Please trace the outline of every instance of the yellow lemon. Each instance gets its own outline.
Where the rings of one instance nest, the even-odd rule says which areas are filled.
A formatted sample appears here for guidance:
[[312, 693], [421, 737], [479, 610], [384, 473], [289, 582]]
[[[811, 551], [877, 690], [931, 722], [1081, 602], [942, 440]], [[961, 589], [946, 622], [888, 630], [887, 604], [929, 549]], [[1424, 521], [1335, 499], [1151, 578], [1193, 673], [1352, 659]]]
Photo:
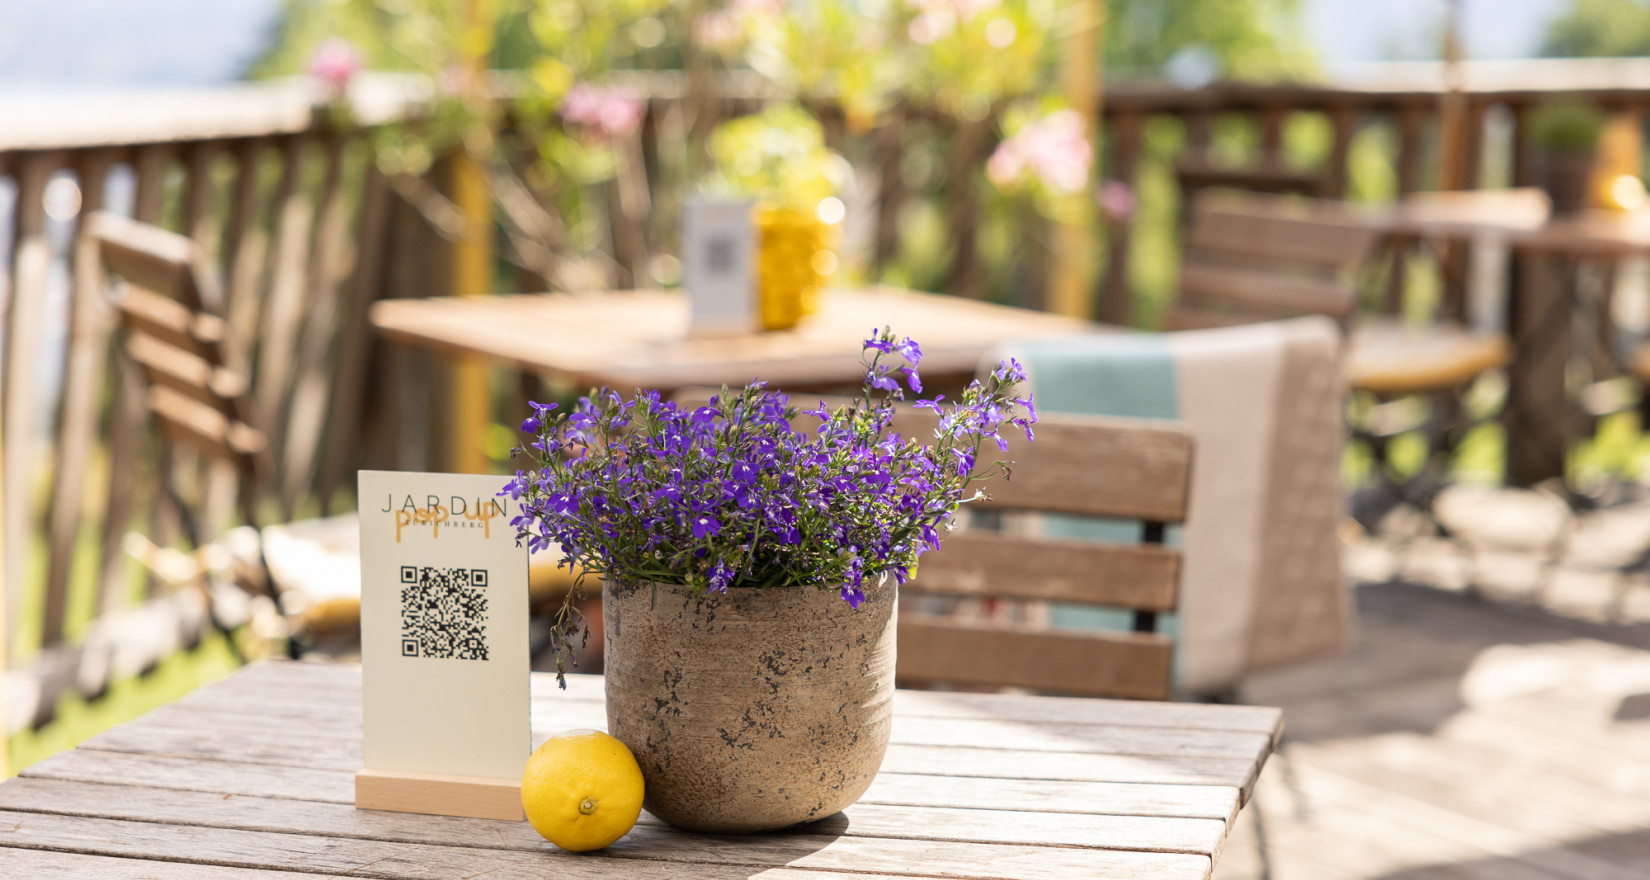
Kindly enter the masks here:
[[642, 774], [632, 753], [620, 740], [596, 730], [573, 730], [554, 735], [534, 752], [527, 762], [521, 786], [522, 805], [529, 823], [546, 839], [565, 850], [580, 852], [602, 849], [624, 836], [635, 824], [642, 806], [644, 787]]

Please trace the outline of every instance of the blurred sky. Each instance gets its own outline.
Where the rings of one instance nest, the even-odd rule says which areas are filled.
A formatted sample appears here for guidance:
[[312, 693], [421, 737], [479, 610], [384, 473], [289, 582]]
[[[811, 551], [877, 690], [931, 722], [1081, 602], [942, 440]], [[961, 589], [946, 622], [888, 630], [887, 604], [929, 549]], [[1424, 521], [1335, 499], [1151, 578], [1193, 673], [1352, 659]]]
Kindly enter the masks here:
[[272, 38], [281, 7], [280, 0], [0, 0], [0, 88], [7, 91], [115, 87], [177, 87], [219, 83], [239, 78]]
[[[185, 86], [218, 83], [238, 78], [273, 35], [281, 0], [0, 0], [0, 90]], [[1327, 70], [1357, 62], [1437, 57], [1446, 0], [1301, 0], [1305, 29]], [[1546, 22], [1566, 4], [1566, 0], [1463, 0], [1464, 34], [1468, 58], [1514, 58], [1534, 54]]]
[[[1327, 71], [1343, 64], [1377, 61], [1439, 58], [1447, 0], [1301, 0], [1305, 29]], [[1533, 56], [1537, 51], [1547, 22], [1568, 6], [1567, 0], [1462, 0], [1462, 40], [1467, 58], [1513, 58]]]

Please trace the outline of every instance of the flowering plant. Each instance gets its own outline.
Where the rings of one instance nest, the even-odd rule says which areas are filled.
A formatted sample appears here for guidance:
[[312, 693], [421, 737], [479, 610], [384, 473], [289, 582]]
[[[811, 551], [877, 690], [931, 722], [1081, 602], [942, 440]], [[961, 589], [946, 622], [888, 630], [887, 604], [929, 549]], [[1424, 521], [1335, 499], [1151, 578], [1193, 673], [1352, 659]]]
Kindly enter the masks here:
[[[837, 590], [850, 608], [858, 609], [866, 590], [906, 581], [922, 552], [939, 547], [941, 533], [960, 504], [986, 496], [972, 484], [993, 475], [1010, 476], [1007, 461], [978, 462], [987, 440], [1006, 452], [1003, 429], [1018, 426], [1030, 441], [1036, 416], [1032, 399], [1014, 396], [1024, 370], [1011, 359], [947, 404], [942, 395], [913, 404], [937, 414], [931, 445], [891, 431], [895, 400], [921, 390], [919, 345], [886, 329], [865, 341], [863, 397], [834, 408], [824, 403], [803, 412], [819, 422], [811, 434], [792, 427], [799, 410], [759, 380], [736, 392], [725, 388], [704, 407], [685, 409], [649, 390], [628, 401], [609, 390], [594, 392], [565, 413], [554, 404], [532, 403], [533, 412], [521, 426], [534, 439], [515, 451], [533, 462], [501, 491], [522, 504], [514, 521], [519, 540], [538, 553], [559, 545], [565, 565], [615, 581], [684, 584], [697, 597], [734, 588], [805, 587]], [[570, 594], [558, 617], [555, 635], [558, 672], [564, 671], [572, 640], [584, 631]]]

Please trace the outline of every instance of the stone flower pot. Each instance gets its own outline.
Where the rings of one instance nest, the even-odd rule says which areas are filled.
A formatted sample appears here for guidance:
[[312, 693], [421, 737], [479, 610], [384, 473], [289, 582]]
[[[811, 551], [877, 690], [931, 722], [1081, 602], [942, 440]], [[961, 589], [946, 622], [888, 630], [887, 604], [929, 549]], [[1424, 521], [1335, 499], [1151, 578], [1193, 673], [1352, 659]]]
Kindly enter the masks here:
[[781, 829], [828, 817], [859, 799], [880, 767], [889, 737], [895, 664], [894, 588], [870, 590], [859, 610], [851, 609], [835, 592], [805, 588], [737, 588], [696, 602], [682, 586], [607, 582], [604, 586], [606, 706], [609, 731], [635, 753], [645, 780], [645, 810], [668, 823], [691, 831], [743, 833]]

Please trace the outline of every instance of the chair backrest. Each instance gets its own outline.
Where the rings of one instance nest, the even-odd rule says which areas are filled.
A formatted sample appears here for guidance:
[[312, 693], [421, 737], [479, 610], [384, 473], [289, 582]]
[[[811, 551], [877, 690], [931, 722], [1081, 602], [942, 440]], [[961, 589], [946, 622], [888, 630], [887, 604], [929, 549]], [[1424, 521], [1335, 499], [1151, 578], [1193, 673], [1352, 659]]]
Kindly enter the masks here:
[[1361, 221], [1338, 203], [1214, 191], [1200, 194], [1194, 203], [1183, 254], [1177, 300], [1166, 321], [1168, 329], [1196, 329], [1315, 314], [1325, 315], [1344, 322], [1357, 307], [1358, 291], [1354, 283], [1355, 272], [1367, 263], [1381, 234], [1376, 226]]
[[244, 512], [251, 517], [256, 489], [268, 473], [266, 437], [255, 427], [248, 382], [240, 372], [229, 343], [228, 326], [221, 316], [221, 299], [217, 283], [199, 246], [187, 237], [119, 216], [100, 212], [88, 217], [88, 226], [107, 272], [124, 282], [116, 287], [113, 300], [124, 332], [123, 352], [146, 379], [145, 406], [168, 441], [234, 467], [241, 481]]
[[[1192, 435], [1176, 421], [1048, 414], [1036, 425], [1035, 443], [1007, 432], [1012, 478], [987, 484], [989, 499], [968, 503], [967, 508], [998, 513], [1043, 513], [1138, 522], [1138, 541], [1118, 542], [1027, 536], [975, 528], [956, 531], [943, 539], [941, 550], [925, 553], [901, 595], [1060, 602], [1132, 611], [1133, 631], [1081, 631], [960, 619], [954, 615], [922, 615], [902, 604], [898, 625], [897, 678], [903, 683], [1027, 688], [1042, 692], [1139, 699], [1166, 699], [1171, 693], [1174, 640], [1156, 631], [1159, 614], [1177, 610], [1181, 551], [1163, 545], [1166, 526], [1183, 522], [1189, 499], [1192, 461]], [[930, 411], [900, 406], [893, 426], [902, 436], [931, 438], [938, 417]], [[678, 405], [701, 407], [718, 391], [690, 387], [673, 396]], [[818, 423], [804, 414], [793, 423], [798, 430], [811, 431]], [[828, 406], [847, 401], [827, 399]]]
[[[1037, 423], [1035, 443], [1011, 441], [1012, 479], [988, 485], [989, 499], [968, 504], [974, 510], [1058, 514], [1128, 520], [1139, 524], [1138, 541], [1119, 543], [1020, 535], [971, 527], [953, 533], [920, 560], [915, 577], [902, 588], [903, 594], [1058, 602], [1123, 609], [1133, 612], [1134, 632], [1081, 631], [908, 613], [903, 605], [898, 625], [897, 675], [902, 682], [1021, 687], [1043, 692], [1142, 699], [1166, 699], [1171, 691], [1173, 641], [1155, 630], [1159, 614], [1177, 609], [1180, 551], [1163, 545], [1166, 525], [1183, 522], [1188, 503], [1193, 449], [1190, 434], [1177, 422], [1050, 414]], [[904, 435], [927, 436], [932, 432], [932, 414], [902, 412], [895, 426]]]

